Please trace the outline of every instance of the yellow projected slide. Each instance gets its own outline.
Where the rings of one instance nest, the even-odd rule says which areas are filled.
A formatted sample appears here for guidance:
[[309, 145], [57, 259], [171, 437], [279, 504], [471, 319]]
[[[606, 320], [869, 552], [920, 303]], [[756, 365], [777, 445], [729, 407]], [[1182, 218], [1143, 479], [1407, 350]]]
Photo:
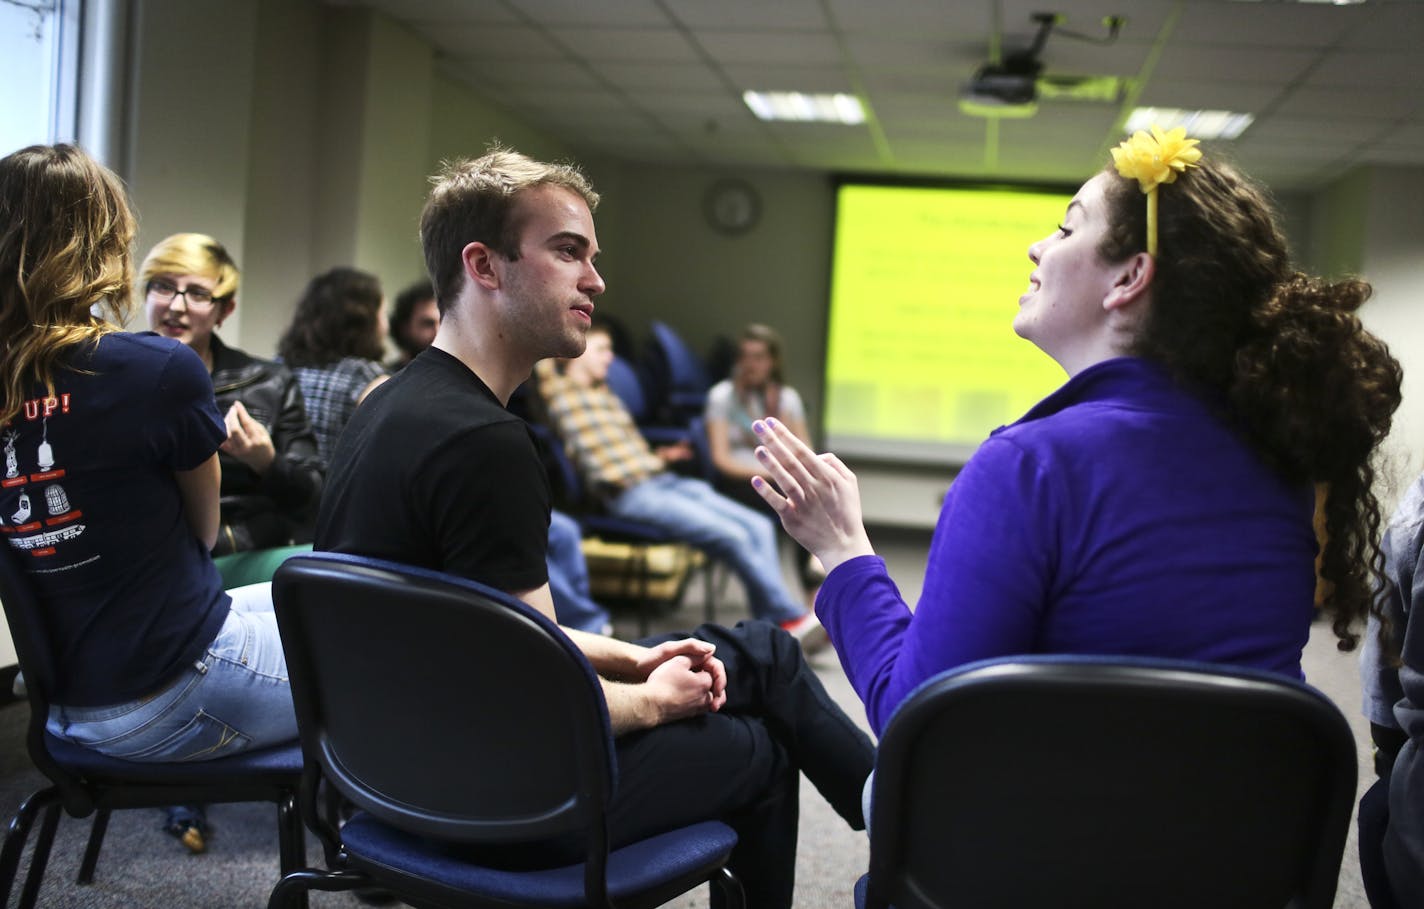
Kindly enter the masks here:
[[828, 341], [825, 426], [828, 443], [852, 454], [962, 459], [996, 427], [1013, 421], [1065, 380], [1063, 370], [1035, 347], [1013, 334], [1012, 323], [1033, 266], [1027, 257], [1027, 246], [1055, 230], [1072, 195], [992, 188], [926, 188], [845, 184], [839, 188]]

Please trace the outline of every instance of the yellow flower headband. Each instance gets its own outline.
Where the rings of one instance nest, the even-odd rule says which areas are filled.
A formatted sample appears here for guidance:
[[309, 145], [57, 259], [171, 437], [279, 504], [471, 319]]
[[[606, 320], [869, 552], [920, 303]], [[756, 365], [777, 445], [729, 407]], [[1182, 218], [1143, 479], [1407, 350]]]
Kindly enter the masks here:
[[1147, 197], [1147, 252], [1154, 257], [1157, 253], [1157, 191], [1160, 184], [1174, 182], [1179, 174], [1189, 167], [1194, 167], [1202, 155], [1198, 140], [1186, 138], [1184, 127], [1177, 127], [1165, 133], [1155, 124], [1150, 133], [1139, 131], [1110, 151], [1120, 176], [1137, 180], [1142, 191]]

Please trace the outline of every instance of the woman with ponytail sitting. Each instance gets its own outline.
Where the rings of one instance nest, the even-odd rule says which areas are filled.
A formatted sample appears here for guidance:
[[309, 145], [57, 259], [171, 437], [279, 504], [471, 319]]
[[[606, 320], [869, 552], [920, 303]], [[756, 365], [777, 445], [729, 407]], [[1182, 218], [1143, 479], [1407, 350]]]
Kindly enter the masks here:
[[982, 658], [1045, 652], [1160, 656], [1255, 667], [1301, 678], [1300, 659], [1315, 609], [1313, 487], [1324, 486], [1323, 605], [1344, 650], [1357, 642], [1350, 628], [1371, 609], [1380, 522], [1371, 461], [1400, 400], [1401, 367], [1355, 316], [1370, 290], [1362, 281], [1324, 282], [1293, 271], [1284, 238], [1263, 192], [1174, 129], [1124, 141], [1110, 165], [1083, 185], [1068, 206], [1062, 225], [1028, 249], [1033, 268], [1013, 328], [1064, 367], [1069, 381], [1016, 422], [993, 433], [953, 481], [931, 544], [921, 600], [913, 613], [903, 601], [863, 529], [855, 476], [833, 455], [817, 455], [774, 420], [758, 422], [764, 477], [752, 481], [794, 537], [820, 558], [829, 572], [816, 608], [877, 733], [915, 685], [944, 670]]

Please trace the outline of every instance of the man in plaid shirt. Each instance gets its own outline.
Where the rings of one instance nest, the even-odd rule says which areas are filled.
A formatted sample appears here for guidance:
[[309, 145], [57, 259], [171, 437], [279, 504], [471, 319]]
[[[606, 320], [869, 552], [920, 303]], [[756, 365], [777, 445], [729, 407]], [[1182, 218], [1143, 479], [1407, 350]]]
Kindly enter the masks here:
[[707, 482], [673, 472], [668, 466], [693, 456], [688, 443], [652, 448], [644, 438], [624, 404], [604, 381], [613, 356], [610, 334], [596, 323], [588, 332], [585, 353], [561, 366], [548, 359], [535, 366], [538, 386], [553, 427], [563, 441], [586, 486], [602, 501], [610, 514], [659, 527], [728, 564], [744, 583], [753, 617], [776, 623], [796, 636], [807, 650], [819, 649], [828, 641], [816, 617], [793, 599], [784, 585], [777, 553], [775, 527], [770, 518], [715, 491]]

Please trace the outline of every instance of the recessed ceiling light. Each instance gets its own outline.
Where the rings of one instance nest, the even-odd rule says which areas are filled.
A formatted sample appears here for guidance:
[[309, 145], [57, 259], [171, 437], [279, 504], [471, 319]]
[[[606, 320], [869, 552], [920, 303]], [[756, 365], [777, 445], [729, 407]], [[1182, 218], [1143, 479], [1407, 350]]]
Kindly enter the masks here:
[[1154, 124], [1166, 130], [1184, 125], [1189, 137], [1207, 141], [1236, 139], [1253, 122], [1254, 117], [1250, 114], [1216, 110], [1190, 110], [1171, 108], [1142, 107], [1134, 110], [1126, 122], [1125, 131], [1130, 134], [1140, 130], [1149, 130]]
[[768, 92], [746, 91], [743, 95], [744, 101], [757, 117], [766, 121], [812, 122], [827, 122], [853, 125], [865, 122], [865, 114], [859, 99], [852, 95], [843, 93], [827, 94], [814, 94], [790, 91], [782, 92]]

